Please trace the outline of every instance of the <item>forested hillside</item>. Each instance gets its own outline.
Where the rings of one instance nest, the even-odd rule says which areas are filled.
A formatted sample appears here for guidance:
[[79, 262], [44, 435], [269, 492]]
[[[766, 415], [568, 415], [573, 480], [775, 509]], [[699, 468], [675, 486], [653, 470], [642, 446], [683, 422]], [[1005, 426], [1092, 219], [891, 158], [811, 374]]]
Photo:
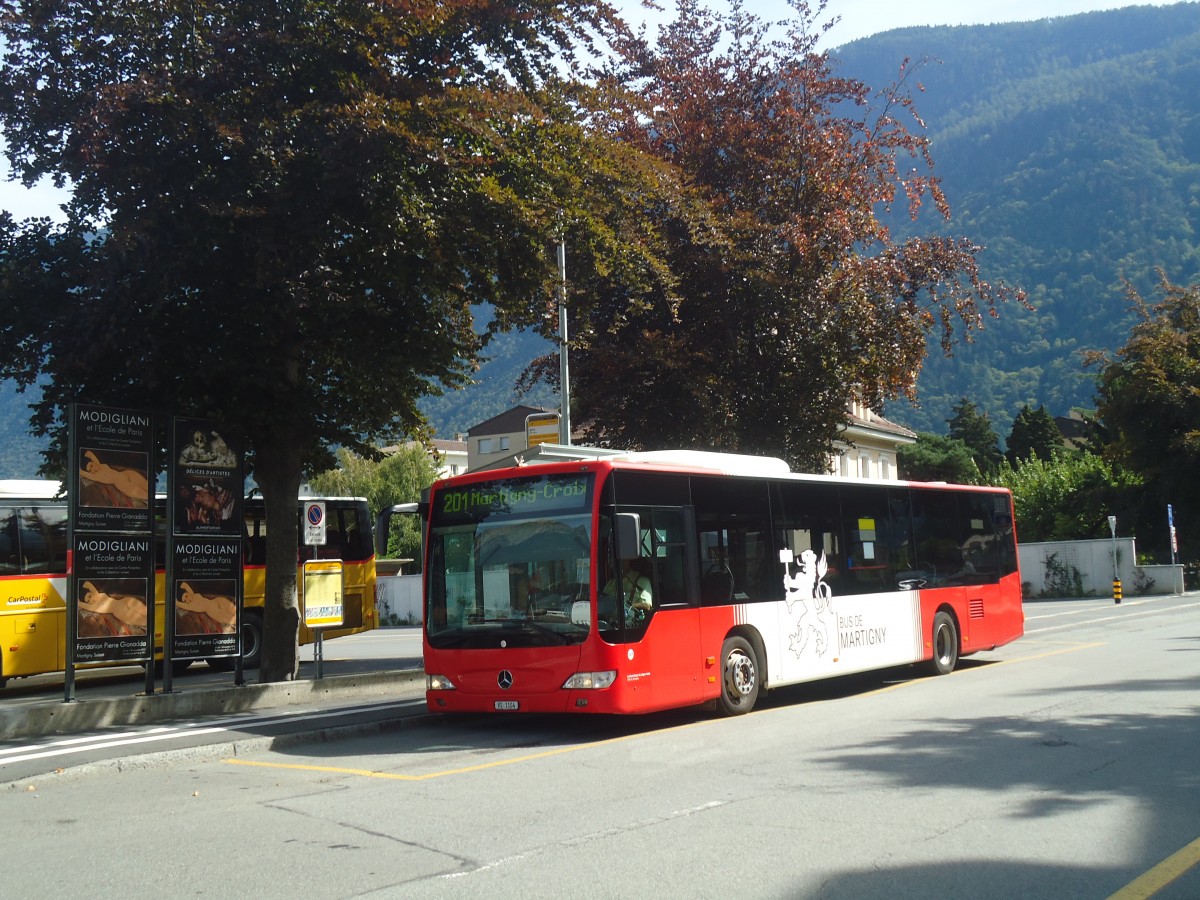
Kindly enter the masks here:
[[1200, 93], [1200, 3], [1183, 3], [1166, 7], [1140, 7], [1011, 25], [896, 30], [839, 48], [841, 71], [877, 86], [891, 81], [905, 58], [918, 67], [911, 76], [925, 86], [917, 102], [934, 140], [933, 155], [955, 216], [946, 230], [968, 236], [988, 247], [980, 261], [986, 277], [1026, 288], [1036, 312], [1008, 306], [977, 340], [946, 361], [935, 347], [919, 380], [920, 408], [895, 403], [888, 414], [916, 429], [943, 432], [953, 404], [965, 394], [990, 415], [1003, 439], [1022, 404], [1044, 404], [1054, 416], [1093, 400], [1093, 372], [1083, 370], [1079, 354], [1084, 348], [1112, 348], [1124, 343], [1130, 321], [1122, 278], [1151, 297], [1161, 271], [1174, 283], [1192, 283], [1200, 273]]
[[[934, 346], [919, 381], [920, 405], [893, 404], [888, 415], [918, 430], [945, 433], [952, 406], [964, 395], [991, 418], [1003, 439], [1021, 406], [1044, 404], [1054, 416], [1093, 402], [1093, 374], [1082, 367], [1080, 350], [1121, 346], [1131, 321], [1121, 279], [1129, 279], [1146, 297], [1154, 294], [1159, 269], [1171, 282], [1187, 284], [1200, 278], [1200, 60], [1200, 2], [1161, 7], [1139, 7], [1010, 25], [901, 29], [855, 42], [835, 51], [840, 72], [879, 87], [894, 80], [904, 59], [917, 67], [908, 78], [924, 86], [916, 101], [933, 139], [933, 156], [954, 214], [945, 231], [968, 236], [987, 247], [980, 259], [984, 277], [1026, 289], [1034, 312], [1008, 304], [972, 345], [960, 345], [950, 361]], [[547, 343], [532, 335], [510, 335], [496, 340], [476, 386], [424, 404], [441, 437], [450, 437], [514, 404], [514, 380], [530, 357], [547, 351]], [[0, 477], [31, 477], [40, 461], [27, 434], [28, 413], [11, 386], [0, 386]], [[546, 391], [524, 402], [556, 404], [557, 397]], [[928, 234], [934, 223], [922, 221], [920, 231]], [[912, 226], [898, 220], [899, 233]]]
[[469, 388], [426, 399], [421, 405], [423, 411], [436, 427], [438, 437], [449, 439], [519, 403], [533, 406], [558, 407], [558, 393], [540, 384], [527, 395], [518, 398], [515, 393], [516, 380], [532, 359], [553, 351], [553, 345], [536, 334], [523, 332], [496, 335], [486, 351], [487, 358], [476, 376], [477, 384]]
[[29, 412], [26, 407], [30, 399], [30, 394], [18, 394], [15, 385], [10, 382], [0, 382], [0, 478], [28, 479], [37, 477], [37, 470], [42, 461], [39, 451], [45, 443], [32, 437], [29, 432]]

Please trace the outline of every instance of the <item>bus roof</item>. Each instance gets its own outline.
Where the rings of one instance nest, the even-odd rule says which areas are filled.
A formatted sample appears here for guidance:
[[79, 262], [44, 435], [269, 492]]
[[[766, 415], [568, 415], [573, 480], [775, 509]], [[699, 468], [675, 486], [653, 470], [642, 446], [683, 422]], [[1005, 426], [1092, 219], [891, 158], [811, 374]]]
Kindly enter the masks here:
[[995, 491], [1008, 492], [1006, 488], [987, 485], [983, 486], [875, 478], [860, 478], [821, 473], [793, 473], [785, 460], [774, 457], [696, 450], [627, 451], [571, 445], [541, 444], [457, 476], [452, 476], [452, 481], [464, 478], [474, 481], [497, 477], [511, 477], [514, 472], [522, 468], [563, 463], [597, 463], [626, 468], [642, 466], [664, 469], [747, 477], [786, 478], [791, 480], [897, 488], [908, 487], [917, 488], [944, 487], [968, 491]]
[[634, 451], [573, 445], [547, 444], [534, 446], [471, 470], [468, 474], [533, 465], [567, 462], [602, 461], [646, 464], [660, 466], [704, 470], [733, 475], [781, 475], [790, 473], [788, 465], [782, 459], [712, 451], [682, 450]]
[[676, 466], [693, 470], [708, 470], [730, 475], [776, 476], [791, 474], [790, 466], [780, 458], [695, 450], [631, 451], [611, 457], [610, 461], [644, 463], [665, 466]]
[[0, 497], [9, 498], [49, 499], [59, 496], [60, 482], [54, 480], [16, 479], [0, 479]]
[[[60, 497], [61, 482], [54, 480], [22, 479], [0, 479], [0, 498], [9, 499], [54, 499]], [[366, 502], [365, 498], [318, 495], [303, 491], [297, 498], [302, 501], [310, 500]], [[161, 499], [166, 495], [157, 492], [156, 498]]]

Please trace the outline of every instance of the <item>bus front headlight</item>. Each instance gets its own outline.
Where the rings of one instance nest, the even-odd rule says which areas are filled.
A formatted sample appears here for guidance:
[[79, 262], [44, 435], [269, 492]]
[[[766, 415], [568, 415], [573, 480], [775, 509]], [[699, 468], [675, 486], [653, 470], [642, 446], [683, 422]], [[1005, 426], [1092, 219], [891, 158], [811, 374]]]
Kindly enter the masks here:
[[569, 677], [563, 685], [563, 689], [597, 690], [607, 688], [615, 681], [617, 672], [614, 670], [594, 672], [578, 672]]
[[427, 690], [431, 691], [454, 690], [457, 688], [449, 678], [443, 675], [433, 674], [427, 675]]

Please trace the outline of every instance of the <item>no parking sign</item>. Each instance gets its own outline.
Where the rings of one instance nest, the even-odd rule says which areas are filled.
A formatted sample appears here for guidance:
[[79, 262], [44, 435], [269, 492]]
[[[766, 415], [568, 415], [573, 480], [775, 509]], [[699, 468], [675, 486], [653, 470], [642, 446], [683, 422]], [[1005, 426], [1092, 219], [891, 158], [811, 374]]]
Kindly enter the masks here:
[[326, 510], [324, 501], [304, 501], [304, 544], [312, 546], [324, 546], [326, 542]]

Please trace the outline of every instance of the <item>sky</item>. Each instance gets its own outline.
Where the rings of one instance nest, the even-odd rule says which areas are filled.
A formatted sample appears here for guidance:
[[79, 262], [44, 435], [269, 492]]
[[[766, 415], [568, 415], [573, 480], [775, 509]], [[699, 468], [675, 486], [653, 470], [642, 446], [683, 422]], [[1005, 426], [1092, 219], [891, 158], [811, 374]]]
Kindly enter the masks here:
[[[839, 21], [829, 33], [827, 44], [831, 47], [887, 30], [915, 26], [990, 24], [1035, 20], [1132, 6], [1169, 5], [1180, 0], [1045, 0], [828, 0], [824, 18], [838, 17]], [[777, 20], [790, 17], [791, 9], [786, 0], [744, 0], [745, 8], [764, 20]], [[609, 0], [622, 10], [629, 22], [661, 20], [661, 16], [640, 11], [640, 0]], [[660, 5], [670, 7], [673, 0], [655, 0]], [[817, 0], [810, 0], [810, 6], [817, 6]], [[716, 9], [719, 0], [709, 4]]]
[[[904, 27], [919, 26], [986, 24], [1032, 20], [1140, 5], [1168, 5], [1176, 0], [1004, 0], [827, 0], [826, 17], [838, 16], [840, 21], [827, 35], [829, 47], [836, 46], [883, 31]], [[30, 190], [11, 180], [6, 160], [0, 160], [0, 208], [8, 211], [18, 220], [35, 215], [63, 219], [58, 207], [68, 195], [43, 183]], [[767, 21], [788, 18], [791, 11], [786, 0], [745, 0], [745, 8]], [[641, 9], [639, 0], [612, 0], [631, 23], [646, 22], [652, 26], [663, 17]], [[660, 5], [671, 7], [671, 0], [659, 0]]]

